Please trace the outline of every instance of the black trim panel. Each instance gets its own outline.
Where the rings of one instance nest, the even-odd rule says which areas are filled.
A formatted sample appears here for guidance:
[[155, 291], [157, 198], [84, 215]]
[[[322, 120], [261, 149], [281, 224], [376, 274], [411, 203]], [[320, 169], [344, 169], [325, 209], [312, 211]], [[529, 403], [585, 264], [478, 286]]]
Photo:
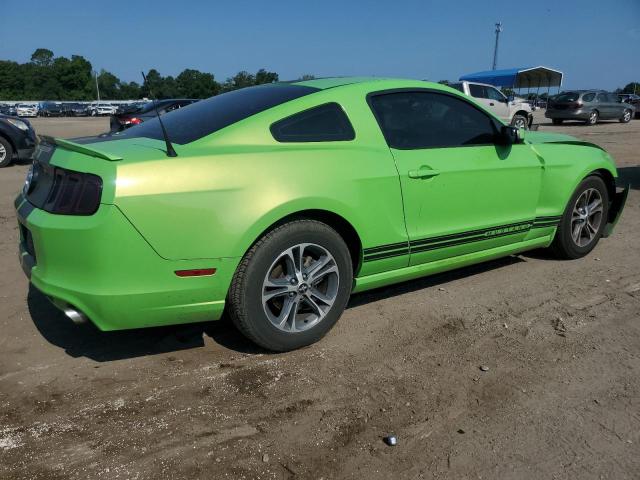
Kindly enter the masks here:
[[415, 253], [457, 246], [459, 245], [527, 232], [531, 229], [553, 227], [557, 226], [563, 216], [541, 216], [531, 220], [452, 234], [443, 235], [405, 242], [383, 245], [363, 249], [364, 262], [380, 260]]

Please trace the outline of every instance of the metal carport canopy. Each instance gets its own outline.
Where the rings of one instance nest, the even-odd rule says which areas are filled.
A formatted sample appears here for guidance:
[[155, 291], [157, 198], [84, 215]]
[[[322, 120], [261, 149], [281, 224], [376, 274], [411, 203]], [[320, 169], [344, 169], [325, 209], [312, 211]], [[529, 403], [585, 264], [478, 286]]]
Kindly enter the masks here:
[[502, 87], [521, 88], [556, 87], [561, 87], [562, 81], [563, 73], [557, 70], [542, 66], [535, 67], [525, 67], [509, 69], [484, 71], [464, 75], [460, 77], [460, 81], [470, 81], [489, 84]]

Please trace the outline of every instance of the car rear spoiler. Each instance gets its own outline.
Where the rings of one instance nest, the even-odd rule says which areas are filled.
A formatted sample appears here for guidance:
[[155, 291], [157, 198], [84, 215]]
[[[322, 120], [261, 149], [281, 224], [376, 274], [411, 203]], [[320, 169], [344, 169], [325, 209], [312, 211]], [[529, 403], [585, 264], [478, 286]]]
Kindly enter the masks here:
[[40, 142], [52, 145], [55, 145], [64, 149], [76, 152], [110, 161], [119, 161], [123, 159], [121, 156], [114, 155], [97, 149], [88, 147], [71, 141], [46, 135], [39, 135]]

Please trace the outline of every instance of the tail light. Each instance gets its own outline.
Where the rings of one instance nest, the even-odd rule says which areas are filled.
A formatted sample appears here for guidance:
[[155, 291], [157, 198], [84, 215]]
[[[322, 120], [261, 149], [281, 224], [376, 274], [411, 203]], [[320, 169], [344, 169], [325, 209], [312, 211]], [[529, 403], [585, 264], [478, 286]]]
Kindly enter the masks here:
[[143, 122], [143, 120], [139, 118], [135, 117], [131, 117], [133, 118], [125, 119], [124, 122], [126, 124], [137, 125]]
[[570, 105], [570, 107], [574, 109], [581, 109], [583, 106], [583, 104], [579, 102], [576, 102]]
[[101, 178], [93, 174], [81, 173], [59, 168], [55, 168], [51, 189], [47, 198], [41, 208], [49, 213], [71, 215], [90, 215], [96, 212], [99, 206], [102, 190], [102, 182]]

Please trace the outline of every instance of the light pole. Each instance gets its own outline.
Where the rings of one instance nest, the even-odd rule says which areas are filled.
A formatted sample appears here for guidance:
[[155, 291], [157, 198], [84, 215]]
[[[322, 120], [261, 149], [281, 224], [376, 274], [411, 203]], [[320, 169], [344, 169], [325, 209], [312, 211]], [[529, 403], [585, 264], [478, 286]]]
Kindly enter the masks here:
[[495, 24], [495, 34], [496, 36], [495, 41], [494, 54], [493, 61], [492, 70], [496, 70], [497, 64], [498, 50], [499, 40], [499, 36], [502, 30], [502, 24], [503, 23], [499, 22]]
[[100, 101], [100, 94], [98, 80], [98, 74], [96, 70], [95, 73], [95, 80], [97, 92], [97, 98], [98, 104]]

